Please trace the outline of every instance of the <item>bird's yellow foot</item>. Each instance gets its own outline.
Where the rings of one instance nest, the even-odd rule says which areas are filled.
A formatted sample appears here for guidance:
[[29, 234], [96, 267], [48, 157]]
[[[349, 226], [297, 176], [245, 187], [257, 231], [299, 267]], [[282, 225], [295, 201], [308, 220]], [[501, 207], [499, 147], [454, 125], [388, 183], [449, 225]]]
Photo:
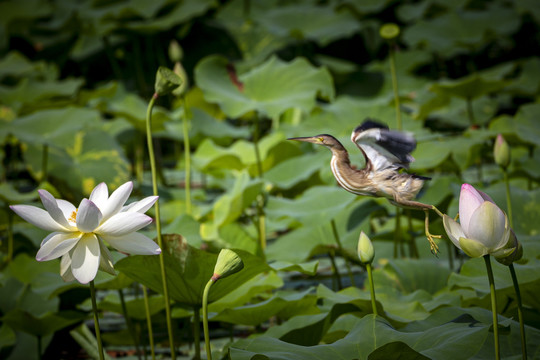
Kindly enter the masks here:
[[430, 248], [431, 252], [435, 255], [437, 255], [438, 251], [438, 246], [435, 242], [434, 239], [440, 239], [443, 237], [440, 235], [434, 235], [430, 233], [429, 228], [429, 211], [425, 210], [425, 234], [430, 244]]

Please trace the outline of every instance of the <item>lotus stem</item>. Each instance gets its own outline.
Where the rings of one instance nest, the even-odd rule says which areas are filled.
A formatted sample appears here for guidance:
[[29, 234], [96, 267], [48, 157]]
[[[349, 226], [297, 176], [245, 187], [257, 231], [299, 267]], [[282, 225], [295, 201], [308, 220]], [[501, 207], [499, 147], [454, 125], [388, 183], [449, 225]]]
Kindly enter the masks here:
[[139, 346], [139, 342], [137, 336], [135, 332], [135, 327], [134, 327], [130, 317], [129, 317], [126, 304], [124, 295], [122, 289], [118, 289], [118, 292], [121, 304], [122, 311], [125, 319], [126, 325], [134, 343], [136, 350], [138, 359], [141, 360], [141, 354]]
[[[341, 254], [344, 254], [344, 250], [342, 245], [340, 239], [335, 220], [333, 219], [332, 218], [331, 223], [332, 230], [334, 237], [334, 238], [339, 249]], [[356, 286], [355, 283], [354, 278], [348, 258], [344, 257], [345, 262], [350, 280], [351, 284], [351, 286]]]
[[208, 318], [208, 296], [210, 288], [215, 281], [211, 278], [206, 285], [203, 292], [202, 304], [203, 322], [203, 327], [205, 343], [205, 347], [208, 360], [212, 360], [211, 348], [210, 343], [209, 335]]
[[148, 295], [146, 286], [142, 285], [143, 296], [144, 300], [145, 309], [147, 324], [148, 334], [152, 360], [155, 360], [155, 351], [153, 337], [153, 333], [151, 317], [150, 310]]
[[371, 296], [371, 300], [372, 310], [374, 315], [378, 315], [376, 304], [376, 300], [375, 293], [373, 278], [372, 272], [372, 268], [371, 263], [366, 263], [366, 268], [368, 276], [370, 290]]
[[525, 360], [527, 359], [526, 334], [525, 331], [524, 320], [523, 315], [522, 302], [519, 285], [513, 263], [510, 263], [509, 267], [515, 291], [518, 308], [518, 317], [520, 325], [521, 342], [522, 350], [522, 358]]
[[89, 284], [93, 311], [96, 338], [98, 346], [98, 351], [100, 359], [100, 360], [104, 360], [104, 356], [100, 330], [98, 316], [98, 312], [96, 300], [96, 293], [93, 279]]
[[200, 360], [201, 358], [200, 343], [200, 307], [196, 306], [195, 306], [193, 310], [194, 310], [193, 321], [193, 333], [194, 339], [195, 355], [194, 359], [196, 360]]
[[508, 173], [506, 168], [504, 168], [503, 171], [504, 180], [506, 193], [507, 211], [510, 227], [513, 227], [512, 206], [511, 201], [511, 196], [509, 182]]
[[335, 252], [333, 248], [331, 248], [329, 252], [329, 256], [331, 263], [334, 276], [334, 290], [338, 289], [338, 290], [342, 289], [342, 285], [341, 276], [337, 267], [337, 265], [335, 261]]
[[[160, 266], [163, 290], [165, 305], [167, 326], [171, 355], [171, 359], [175, 360], [176, 358], [172, 325], [170, 303], [167, 284], [166, 271], [164, 257], [164, 252], [162, 251], [159, 255]], [[155, 92], [150, 101], [147, 109], [146, 122], [147, 141], [149, 157], [150, 161], [152, 178], [153, 192], [154, 196], [158, 196], [156, 165], [153, 146], [151, 125], [152, 109], [158, 96]], [[161, 230], [160, 211], [159, 200], [155, 202], [155, 217], [158, 246], [163, 250], [163, 244]]]
[[491, 300], [492, 311], [493, 321], [493, 326], [495, 349], [495, 359], [500, 360], [500, 349], [499, 338], [498, 321], [497, 308], [496, 293], [492, 268], [490, 258], [490, 254], [484, 256], [485, 263], [490, 286]]
[[189, 119], [187, 104], [187, 102], [184, 98], [183, 105], [184, 103], [183, 129], [184, 146], [185, 168], [185, 185], [186, 207], [186, 214], [191, 215], [192, 211], [191, 192], [191, 154], [190, 150], [189, 127], [188, 123]]

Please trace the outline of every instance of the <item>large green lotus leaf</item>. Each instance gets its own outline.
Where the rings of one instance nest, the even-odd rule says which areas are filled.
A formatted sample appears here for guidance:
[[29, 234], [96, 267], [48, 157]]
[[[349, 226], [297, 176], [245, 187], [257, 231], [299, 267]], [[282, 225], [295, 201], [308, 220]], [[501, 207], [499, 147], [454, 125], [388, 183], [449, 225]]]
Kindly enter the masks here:
[[499, 91], [508, 85], [508, 82], [503, 80], [495, 80], [486, 78], [476, 73], [475, 74], [462, 78], [454, 80], [443, 80], [432, 85], [431, 90], [445, 95], [458, 97], [464, 99], [468, 99], [472, 100], [491, 93]]
[[163, 233], [167, 233], [170, 234], [174, 233], [181, 234], [191, 246], [198, 248], [202, 245], [202, 240], [200, 234], [200, 223], [192, 217], [186, 214], [182, 214], [174, 219], [171, 223], [167, 224], [163, 229]]
[[0, 351], [5, 348], [8, 347], [13, 346], [16, 342], [16, 335], [14, 331], [5, 323], [0, 326]]
[[[106, 182], [110, 188], [116, 188], [130, 179], [130, 166], [123, 153], [123, 149], [118, 144], [114, 138], [107, 133], [97, 129], [79, 130], [71, 135], [72, 139], [65, 149], [49, 147], [48, 156], [48, 178], [54, 178], [82, 194], [88, 195], [99, 182]], [[38, 179], [41, 175], [42, 165], [42, 147], [28, 144], [24, 156], [30, 170]]]
[[74, 102], [77, 92], [84, 82], [84, 80], [79, 78], [75, 79], [70, 78], [57, 81], [53, 80], [41, 81], [34, 81], [24, 78], [14, 87], [0, 86], [0, 96], [5, 104], [7, 104], [16, 109], [19, 113], [24, 114], [40, 109], [54, 107], [65, 106]]
[[357, 197], [352, 194], [345, 191], [341, 188], [333, 186], [315, 186], [306, 190], [299, 198], [293, 199], [282, 198], [270, 196], [266, 208], [266, 212], [269, 216], [278, 217], [284, 217], [286, 216], [315, 224], [322, 224], [333, 219], [338, 212], [344, 209], [356, 199]]
[[21, 309], [14, 309], [2, 317], [2, 320], [12, 328], [16, 330], [23, 331], [38, 337], [42, 337], [48, 335], [73, 324], [80, 322], [86, 318], [86, 314], [74, 311], [61, 311], [57, 313], [48, 313], [43, 316], [37, 317]]
[[317, 259], [316, 261], [312, 261], [304, 263], [296, 264], [284, 261], [275, 261], [269, 264], [274, 270], [279, 271], [284, 271], [289, 272], [296, 271], [306, 275], [312, 276], [316, 275], [319, 262]]
[[[166, 250], [163, 251], [168, 283], [168, 289], [170, 297], [184, 306], [193, 307], [202, 305], [202, 294], [205, 286], [213, 274], [213, 269], [218, 255], [196, 249], [184, 243], [180, 248], [180, 259], [172, 255]], [[119, 261], [115, 266], [117, 270], [126, 274], [134, 280], [139, 282], [159, 293], [163, 293], [159, 256], [129, 256]], [[212, 286], [209, 297], [209, 302], [215, 301], [233, 290], [259, 273], [270, 269], [266, 263], [259, 258], [241, 250], [235, 250], [244, 262], [244, 269], [234, 275], [218, 281]]]
[[384, 319], [371, 315], [367, 315], [362, 318], [346, 337], [331, 344], [311, 346], [302, 346], [288, 343], [271, 337], [263, 336], [253, 339], [240, 340], [232, 345], [230, 351], [231, 359], [251, 359], [258, 354], [274, 359], [300, 360], [307, 359], [366, 359], [375, 350], [387, 344], [399, 341], [409, 345], [402, 350], [411, 355], [410, 348], [428, 358], [432, 359], [469, 358], [478, 352], [489, 333], [489, 326], [473, 326], [475, 321], [464, 322], [450, 322], [422, 332], [408, 333], [403, 333], [396, 330]]
[[328, 166], [327, 162], [328, 154], [321, 150], [320, 152], [316, 153], [307, 154], [288, 159], [280, 163], [264, 174], [264, 179], [269, 182], [274, 186], [280, 189], [289, 189], [297, 184], [310, 178], [315, 173], [320, 170], [322, 166]]
[[509, 35], [518, 30], [520, 20], [516, 13], [515, 9], [502, 7], [498, 5], [490, 5], [488, 11], [449, 11], [442, 15], [428, 20], [421, 20], [406, 28], [403, 34], [403, 40], [411, 47], [424, 46], [443, 56], [448, 57], [465, 52], [472, 48], [480, 47], [488, 36], [502, 36]]
[[237, 117], [252, 111], [256, 111], [272, 118], [276, 117], [290, 108], [299, 108], [305, 112], [310, 112], [315, 105], [317, 96], [329, 99], [334, 98], [334, 90], [331, 76], [325, 68], [316, 68], [311, 65], [304, 58], [299, 58], [289, 63], [284, 62], [274, 57], [259, 66], [244, 74], [236, 75], [225, 57], [211, 56], [202, 60], [195, 69], [195, 76], [197, 84], [203, 91], [207, 101], [218, 103], [226, 114], [231, 117]]
[[364, 0], [366, 1], [356, 2], [352, 2], [346, 5], [348, 5], [352, 7], [361, 14], [376, 13], [384, 9], [391, 1], [392, 0], [384, 0], [380, 1], [376, 0]]
[[537, 22], [540, 22], [540, 8], [535, 0], [516, 0], [515, 2], [518, 12], [523, 13], [529, 13], [535, 18]]
[[0, 183], [0, 200], [7, 204], [11, 204], [24, 203], [32, 201], [37, 199], [39, 195], [38, 196], [37, 190], [32, 191], [27, 193], [20, 193], [17, 189], [16, 190], [10, 182]]
[[301, 314], [317, 311], [316, 302], [316, 297], [311, 294], [311, 288], [303, 292], [295, 292], [287, 294], [283, 294], [277, 293], [269, 299], [254, 304], [250, 304], [233, 308], [226, 308], [220, 311], [216, 316], [209, 315], [209, 320], [216, 321], [222, 321], [235, 324], [239, 324], [255, 326], [260, 324], [272, 317], [278, 314], [289, 307], [294, 308]]
[[245, 226], [243, 226], [238, 222], [232, 222], [222, 226], [220, 226], [218, 230], [219, 239], [217, 240], [219, 243], [218, 247], [223, 248], [235, 248], [242, 249], [252, 254], [257, 255], [260, 250], [260, 245], [258, 240], [251, 234], [247, 230]]
[[[216, 6], [216, 0], [206, 0], [202, 1], [198, 0], [189, 0], [178, 3], [174, 8], [169, 10], [162, 16], [156, 17], [152, 19], [144, 19], [140, 21], [131, 21], [124, 23], [122, 27], [139, 32], [146, 33], [154, 33], [171, 29], [173, 27], [186, 22], [198, 16], [202, 15], [210, 9]], [[142, 1], [138, 1], [138, 11], [143, 17], [148, 17], [144, 10], [149, 5], [148, 2]], [[169, 2], [162, 1], [160, 5], [166, 4]], [[152, 5], [155, 14], [156, 6]]]
[[35, 72], [39, 72], [44, 70], [46, 66], [43, 62], [32, 62], [18, 52], [16, 51], [10, 51], [5, 57], [0, 60], [0, 78], [7, 76], [13, 77], [17, 77], [31, 75]]
[[260, 299], [261, 296], [270, 294], [275, 290], [281, 288], [284, 284], [283, 279], [274, 271], [256, 274], [255, 276], [227, 294], [209, 305], [209, 313], [218, 313], [226, 309], [233, 308], [244, 305], [251, 301], [253, 299]]
[[540, 78], [540, 59], [536, 58], [530, 58], [523, 61], [518, 78], [513, 81], [508, 87], [507, 90], [520, 94], [532, 96], [538, 92], [539, 88], [539, 83], [534, 80]]
[[336, 10], [331, 2], [328, 6], [317, 6], [314, 4], [296, 4], [285, 6], [276, 6], [268, 10], [264, 15], [257, 18], [258, 23], [265, 27], [269, 33], [281, 38], [292, 37], [304, 40], [309, 40], [317, 43], [323, 47], [335, 40], [342, 38], [348, 38], [360, 30], [360, 24], [349, 9]]
[[431, 294], [434, 294], [445, 287], [451, 271], [440, 264], [440, 261], [425, 259], [415, 260], [411, 259], [407, 260], [391, 259], [384, 267], [378, 271], [374, 272], [374, 282], [379, 286], [389, 286], [399, 290], [406, 294], [411, 293], [417, 290], [424, 290]]
[[[120, 298], [118, 293], [113, 292], [108, 294], [103, 298], [98, 301], [98, 309], [101, 311], [108, 311], [124, 315], [124, 314]], [[126, 310], [129, 317], [140, 320], [146, 319], [146, 313], [145, 302], [143, 298], [125, 299]], [[151, 316], [156, 314], [163, 310], [165, 306], [165, 302], [162, 295], [155, 295], [147, 297]], [[77, 307], [88, 312], [92, 311], [91, 299], [88, 299]]]
[[[146, 117], [148, 102], [143, 100], [142, 98], [134, 94], [128, 93], [123, 94], [120, 92], [113, 100], [108, 103], [108, 111], [118, 117], [122, 117], [129, 121], [138, 131], [145, 133], [146, 131]], [[151, 121], [152, 131], [157, 133], [164, 130], [164, 123], [170, 120], [169, 116], [163, 108], [158, 107], [154, 107]]]
[[65, 147], [74, 145], [75, 134], [83, 128], [99, 123], [100, 119], [100, 115], [97, 111], [85, 108], [73, 107], [67, 107], [60, 109], [50, 109], [38, 111], [26, 116], [20, 117], [8, 125], [3, 131], [12, 134], [23, 142], [53, 146], [64, 148]]
[[540, 115], [540, 104], [530, 104], [522, 105], [514, 117], [504, 116], [499, 117], [490, 124], [490, 129], [494, 132], [499, 132], [510, 135], [514, 134], [524, 141], [536, 145], [540, 145], [540, 131], [538, 125], [538, 119]]

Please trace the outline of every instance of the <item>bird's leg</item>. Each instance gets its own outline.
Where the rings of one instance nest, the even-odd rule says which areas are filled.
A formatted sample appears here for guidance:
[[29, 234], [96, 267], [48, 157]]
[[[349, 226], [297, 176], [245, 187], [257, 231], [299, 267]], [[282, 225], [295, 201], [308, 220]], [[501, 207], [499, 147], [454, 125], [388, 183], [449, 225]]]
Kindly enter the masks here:
[[434, 240], [434, 238], [440, 239], [442, 235], [434, 235], [430, 233], [429, 228], [429, 210], [426, 209], [424, 210], [425, 214], [425, 234], [430, 244], [430, 248], [432, 253], [436, 255], [438, 251], [438, 247]]
[[430, 233], [429, 228], [429, 211], [434, 210], [439, 216], [443, 217], [443, 215], [435, 206], [421, 203], [420, 202], [403, 199], [396, 196], [394, 196], [394, 201], [401, 206], [406, 207], [424, 210], [425, 214], [425, 234], [430, 244], [430, 249], [432, 253], [436, 255], [438, 251], [438, 246], [433, 239], [439, 239], [443, 236], [439, 235], [434, 235]]

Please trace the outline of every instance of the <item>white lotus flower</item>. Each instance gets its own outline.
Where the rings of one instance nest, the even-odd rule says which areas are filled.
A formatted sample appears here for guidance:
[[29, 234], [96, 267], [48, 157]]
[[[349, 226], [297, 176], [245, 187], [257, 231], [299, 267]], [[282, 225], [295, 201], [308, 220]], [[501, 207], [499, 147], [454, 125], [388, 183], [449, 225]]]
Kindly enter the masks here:
[[505, 257], [515, 249], [507, 247], [511, 232], [506, 214], [499, 208], [487, 194], [477, 190], [471, 185], [467, 184], [463, 184], [461, 189], [459, 203], [459, 217], [460, 223], [458, 223], [447, 215], [444, 215], [443, 222], [446, 232], [454, 245], [462, 250], [471, 257], [480, 257], [488, 254], [498, 257]]
[[26, 205], [14, 205], [9, 207], [25, 220], [34, 225], [45, 230], [52, 231], [42, 242], [35, 259], [39, 261], [46, 261], [61, 257], [61, 275], [65, 281], [71, 281], [75, 279], [81, 283], [86, 284], [94, 279], [99, 268], [114, 275], [115, 274], [110, 252], [106, 246], [105, 242], [119, 251], [131, 254], [148, 255], [160, 254], [161, 250], [153, 240], [136, 232], [152, 222], [152, 218], [144, 214], [157, 200], [158, 196], [151, 196], [125, 206], [124, 205], [133, 188], [133, 182], [127, 182], [121, 186], [109, 196], [106, 183], [101, 183], [94, 188], [89, 198], [81, 201], [78, 208], [66, 200], [56, 199], [46, 190], [38, 191], [45, 210], [34, 206]]

